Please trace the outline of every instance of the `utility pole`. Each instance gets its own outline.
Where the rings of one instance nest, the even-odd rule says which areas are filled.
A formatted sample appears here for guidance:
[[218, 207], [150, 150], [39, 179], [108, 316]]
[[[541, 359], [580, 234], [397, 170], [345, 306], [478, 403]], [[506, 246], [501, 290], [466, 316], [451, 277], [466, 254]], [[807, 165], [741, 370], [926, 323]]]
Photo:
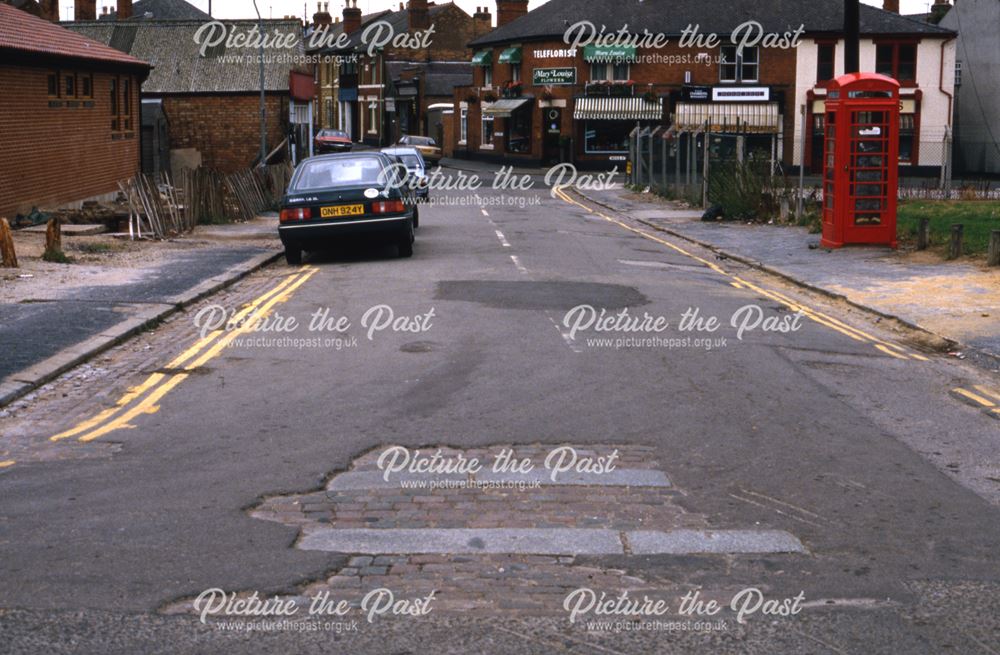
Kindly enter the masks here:
[[859, 54], [860, 44], [860, 0], [844, 0], [844, 25], [845, 45], [844, 54], [845, 74], [860, 72]]
[[260, 124], [260, 142], [259, 165], [263, 168], [267, 156], [266, 141], [266, 116], [265, 93], [265, 79], [263, 37], [264, 31], [261, 17], [257, 4], [257, 0], [254, 0], [253, 4], [258, 18], [258, 27], [261, 36], [259, 48], [259, 77], [260, 95], [259, 102]]

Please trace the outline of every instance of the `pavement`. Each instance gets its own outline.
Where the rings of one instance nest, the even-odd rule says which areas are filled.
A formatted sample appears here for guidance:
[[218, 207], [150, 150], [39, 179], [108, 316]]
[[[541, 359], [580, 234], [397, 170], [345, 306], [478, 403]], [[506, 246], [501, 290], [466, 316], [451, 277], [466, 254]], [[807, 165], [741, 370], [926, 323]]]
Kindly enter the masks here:
[[42, 273], [15, 276], [13, 284], [29, 279], [33, 290], [25, 292], [11, 288], [11, 296], [0, 295], [0, 343], [5, 345], [0, 362], [0, 408], [110, 347], [155, 324], [171, 314], [220, 289], [274, 260], [281, 253], [258, 244], [263, 240], [276, 240], [273, 218], [262, 217], [252, 223], [201, 227], [178, 243], [189, 247], [177, 249], [162, 249], [153, 263], [137, 262], [111, 283], [95, 274], [94, 267], [84, 267], [78, 276], [72, 274], [73, 264], [65, 265], [71, 272], [55, 279]]
[[[270, 264], [46, 384], [0, 423], [0, 650], [16, 653], [485, 653], [489, 655], [572, 653], [989, 653], [1000, 634], [1000, 458], [992, 409], [954, 397], [956, 387], [1000, 394], [997, 376], [929, 349], [869, 314], [594, 205], [539, 189], [520, 193], [444, 193], [422, 209], [413, 258], [398, 258], [392, 245], [310, 254], [302, 267]], [[196, 318], [217, 309], [257, 314], [229, 330], [202, 331]], [[748, 311], [762, 321], [739, 332]], [[265, 598], [269, 608], [240, 613]]]
[[847, 247], [836, 250], [818, 248], [819, 236], [802, 227], [749, 224], [738, 222], [701, 222], [701, 209], [683, 209], [668, 201], [620, 188], [579, 191], [582, 195], [616, 212], [625, 213], [645, 224], [707, 247], [722, 255], [753, 265], [811, 289], [823, 292], [888, 318], [894, 318], [941, 338], [941, 344], [975, 357], [993, 370], [1000, 367], [1000, 269], [987, 267], [967, 259], [948, 263], [934, 254], [874, 247]]

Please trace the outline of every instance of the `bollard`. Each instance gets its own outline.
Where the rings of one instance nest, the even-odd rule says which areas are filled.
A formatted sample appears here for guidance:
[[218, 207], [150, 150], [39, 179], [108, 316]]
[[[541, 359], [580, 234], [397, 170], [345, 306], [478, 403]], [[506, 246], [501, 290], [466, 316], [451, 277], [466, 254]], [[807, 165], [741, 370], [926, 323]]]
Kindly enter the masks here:
[[18, 264], [14, 247], [11, 230], [7, 219], [0, 217], [0, 265], [7, 268], [18, 268]]
[[949, 246], [948, 259], [955, 259], [961, 257], [962, 253], [962, 245], [964, 226], [961, 224], [953, 224], [951, 227], [951, 236]]
[[988, 254], [987, 266], [1000, 266], [1000, 230], [992, 230], [990, 236]]
[[929, 235], [930, 222], [928, 217], [924, 217], [920, 219], [917, 236], [917, 250], [924, 250], [928, 248], [930, 240]]

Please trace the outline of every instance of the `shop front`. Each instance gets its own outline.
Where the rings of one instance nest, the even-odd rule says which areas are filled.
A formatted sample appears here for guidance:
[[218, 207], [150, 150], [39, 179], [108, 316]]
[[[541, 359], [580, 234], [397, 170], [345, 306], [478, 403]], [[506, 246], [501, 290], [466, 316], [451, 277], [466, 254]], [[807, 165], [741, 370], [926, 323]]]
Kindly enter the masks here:
[[708, 132], [721, 137], [713, 141], [714, 156], [724, 159], [743, 159], [748, 157], [771, 162], [772, 168], [782, 161], [784, 118], [782, 109], [784, 105], [784, 93], [765, 86], [750, 86], [738, 87], [728, 86], [700, 87], [688, 86], [673, 95], [674, 105], [671, 122], [671, 131], [676, 134], [687, 133], [696, 134]]

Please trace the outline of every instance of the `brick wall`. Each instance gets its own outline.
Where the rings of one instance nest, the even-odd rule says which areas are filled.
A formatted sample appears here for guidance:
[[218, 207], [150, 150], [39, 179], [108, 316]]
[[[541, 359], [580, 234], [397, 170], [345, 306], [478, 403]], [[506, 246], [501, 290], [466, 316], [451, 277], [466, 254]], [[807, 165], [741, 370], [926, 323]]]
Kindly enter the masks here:
[[[233, 172], [248, 168], [259, 154], [260, 142], [259, 94], [230, 94], [226, 95], [163, 95], [163, 108], [169, 122], [170, 149], [195, 148], [201, 153], [203, 166], [227, 172]], [[270, 153], [285, 137], [288, 123], [288, 94], [268, 94], [266, 98], [267, 148]]]
[[110, 90], [114, 74], [78, 68], [71, 69], [77, 76], [77, 88], [82, 90], [82, 76], [90, 76], [93, 82], [93, 98], [66, 98], [63, 76], [59, 79], [63, 98], [48, 96], [48, 75], [57, 69], [3, 65], [0, 69], [0, 159], [0, 216], [10, 217], [14, 214], [27, 212], [34, 206], [49, 208], [116, 191], [117, 181], [134, 175], [139, 169], [139, 113], [138, 80], [132, 75], [131, 91], [132, 125], [131, 139], [125, 132], [112, 133]]

